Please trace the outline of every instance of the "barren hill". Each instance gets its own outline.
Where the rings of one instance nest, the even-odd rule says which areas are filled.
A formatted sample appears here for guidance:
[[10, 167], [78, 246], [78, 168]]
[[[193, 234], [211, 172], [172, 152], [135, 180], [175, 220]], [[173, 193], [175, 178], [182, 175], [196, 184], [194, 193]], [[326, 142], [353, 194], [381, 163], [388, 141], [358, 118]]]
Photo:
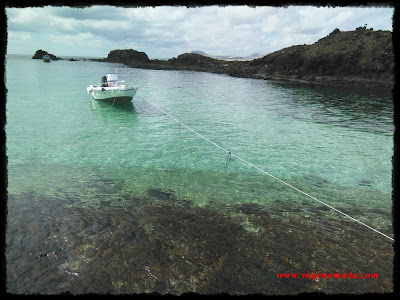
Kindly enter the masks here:
[[363, 27], [359, 27], [354, 31], [342, 32], [337, 28], [329, 35], [323, 38], [311, 45], [294, 46], [277, 51], [266, 56], [260, 59], [256, 59], [249, 63], [249, 68], [260, 77], [265, 78], [275, 78], [291, 80], [302, 80], [332, 83], [355, 83], [369, 82], [379, 84], [390, 84], [393, 80], [394, 57], [392, 46], [392, 36], [390, 31], [375, 31]]
[[393, 87], [393, 79], [394, 57], [392, 45], [392, 33], [388, 31], [375, 31], [362, 26], [353, 31], [342, 32], [338, 29], [333, 30], [330, 34], [311, 45], [301, 45], [289, 47], [269, 54], [261, 58], [250, 61], [227, 61], [215, 59], [196, 53], [185, 53], [167, 61], [157, 60], [150, 60], [144, 52], [139, 52], [131, 49], [127, 50], [114, 50], [110, 52], [109, 56], [101, 61], [114, 62], [120, 62], [132, 67], [141, 68], [176, 70], [191, 70], [226, 74], [237, 77], [306, 82], [322, 84], [358, 85], [377, 87]]

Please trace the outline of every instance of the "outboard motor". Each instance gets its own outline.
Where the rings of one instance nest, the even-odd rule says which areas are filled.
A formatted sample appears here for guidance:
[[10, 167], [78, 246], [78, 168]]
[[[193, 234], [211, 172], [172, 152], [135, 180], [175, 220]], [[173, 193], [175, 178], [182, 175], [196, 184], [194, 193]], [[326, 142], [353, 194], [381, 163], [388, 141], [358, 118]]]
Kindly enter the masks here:
[[102, 84], [101, 85], [102, 87], [107, 86], [107, 78], [108, 77], [104, 76], [101, 78], [101, 82]]

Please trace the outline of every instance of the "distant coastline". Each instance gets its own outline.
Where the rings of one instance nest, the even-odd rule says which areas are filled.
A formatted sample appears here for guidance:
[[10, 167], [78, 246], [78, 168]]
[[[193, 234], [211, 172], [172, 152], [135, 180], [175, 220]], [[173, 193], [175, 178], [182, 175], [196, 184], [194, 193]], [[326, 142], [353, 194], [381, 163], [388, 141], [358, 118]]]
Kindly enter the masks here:
[[236, 77], [325, 85], [359, 86], [377, 88], [392, 88], [394, 81], [394, 58], [391, 32], [379, 30], [375, 32], [372, 28], [360, 27], [353, 31], [342, 32], [338, 29], [333, 30], [330, 34], [311, 45], [298, 45], [282, 49], [256, 59], [228, 60], [216, 59], [201, 51], [181, 54], [176, 58], [166, 60], [156, 59], [149, 59], [146, 53], [130, 49], [118, 49], [110, 51], [106, 58], [87, 58], [94, 61], [120, 63], [130, 67], [147, 69], [170, 70], [189, 70], [225, 74]]

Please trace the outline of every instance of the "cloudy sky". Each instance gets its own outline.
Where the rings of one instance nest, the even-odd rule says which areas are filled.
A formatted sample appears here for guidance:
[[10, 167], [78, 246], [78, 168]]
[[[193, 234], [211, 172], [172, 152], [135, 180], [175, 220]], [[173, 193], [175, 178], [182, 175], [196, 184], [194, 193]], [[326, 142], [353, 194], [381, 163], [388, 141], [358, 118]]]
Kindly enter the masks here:
[[256, 53], [266, 54], [289, 46], [301, 44], [311, 44], [338, 28], [343, 31], [349, 31], [365, 25], [376, 30], [392, 30], [392, 18], [394, 9], [390, 7], [330, 7], [294, 6], [284, 7], [212, 6], [192, 8], [173, 6], [130, 8], [103, 6], [95, 6], [84, 8], [57, 7], [47, 6], [48, 7], [6, 8], [8, 32], [7, 54], [34, 54], [36, 50], [42, 49], [58, 56], [106, 57], [109, 51], [116, 49], [132, 49], [145, 52], [151, 59], [176, 57], [180, 54], [198, 50], [214, 55], [231, 55], [246, 56]]

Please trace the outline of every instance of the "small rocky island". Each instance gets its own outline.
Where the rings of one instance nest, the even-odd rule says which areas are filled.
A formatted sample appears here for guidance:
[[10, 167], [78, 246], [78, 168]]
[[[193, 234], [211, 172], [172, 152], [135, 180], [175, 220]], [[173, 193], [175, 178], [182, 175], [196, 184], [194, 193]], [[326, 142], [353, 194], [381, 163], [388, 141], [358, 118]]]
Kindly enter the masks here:
[[62, 59], [54, 55], [49, 53], [46, 51], [39, 49], [41, 50], [37, 50], [35, 54], [32, 57], [32, 59], [42, 59], [44, 55], [49, 55], [52, 61], [53, 60], [60, 60]]

